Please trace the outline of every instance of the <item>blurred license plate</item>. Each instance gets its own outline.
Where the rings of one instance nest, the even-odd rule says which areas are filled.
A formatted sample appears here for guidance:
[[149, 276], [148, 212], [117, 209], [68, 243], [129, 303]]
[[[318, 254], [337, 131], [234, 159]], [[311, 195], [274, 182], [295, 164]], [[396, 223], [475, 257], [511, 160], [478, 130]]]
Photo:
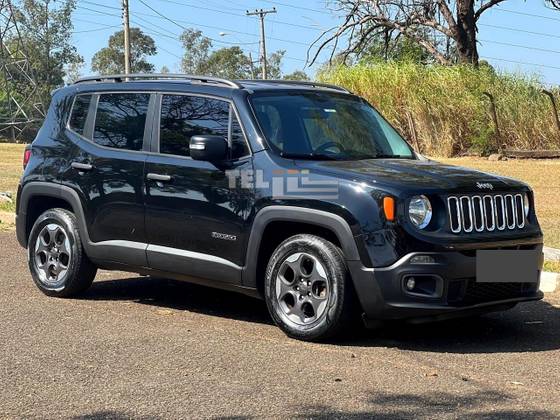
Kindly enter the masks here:
[[476, 282], [487, 283], [491, 282], [494, 283], [536, 283], [538, 279], [539, 253], [534, 250], [479, 250], [476, 254]]

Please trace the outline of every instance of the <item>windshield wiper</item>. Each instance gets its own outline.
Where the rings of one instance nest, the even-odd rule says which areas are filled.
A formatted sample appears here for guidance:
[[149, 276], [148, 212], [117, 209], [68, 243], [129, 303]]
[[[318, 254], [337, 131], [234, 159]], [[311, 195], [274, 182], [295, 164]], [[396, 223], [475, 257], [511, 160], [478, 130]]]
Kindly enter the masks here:
[[373, 159], [389, 159], [393, 158], [408, 159], [412, 159], [412, 156], [408, 156], [395, 154], [378, 154], [371, 157]]

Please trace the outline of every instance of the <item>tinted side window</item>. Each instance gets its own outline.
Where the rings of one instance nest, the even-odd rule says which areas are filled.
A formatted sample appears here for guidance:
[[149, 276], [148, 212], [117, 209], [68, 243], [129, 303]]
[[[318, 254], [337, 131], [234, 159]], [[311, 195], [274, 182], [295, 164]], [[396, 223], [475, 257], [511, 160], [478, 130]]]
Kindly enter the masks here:
[[189, 143], [192, 136], [199, 135], [220, 135], [227, 139], [229, 120], [229, 103], [221, 100], [199, 97], [180, 95], [163, 95], [162, 100], [160, 131], [160, 153], [189, 156]]
[[79, 95], [75, 97], [69, 122], [69, 127], [78, 134], [83, 135], [89, 107], [92, 97], [91, 95]]
[[104, 146], [121, 149], [135, 150], [137, 151], [142, 149], [145, 124], [150, 95], [146, 93], [120, 93], [116, 94], [102, 94], [99, 99], [96, 117], [93, 141], [98, 144]]

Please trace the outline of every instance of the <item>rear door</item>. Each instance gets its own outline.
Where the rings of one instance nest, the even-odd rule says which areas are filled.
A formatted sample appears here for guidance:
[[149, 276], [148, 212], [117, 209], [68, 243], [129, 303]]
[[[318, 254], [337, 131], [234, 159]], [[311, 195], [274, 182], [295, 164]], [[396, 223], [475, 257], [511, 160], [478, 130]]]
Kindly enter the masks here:
[[[146, 265], [145, 249], [147, 245], [144, 221], [143, 183], [144, 165], [147, 155], [144, 145], [149, 148], [149, 131], [146, 127], [147, 117], [156, 95], [140, 92], [112, 92], [92, 95], [80, 95], [75, 98], [73, 109], [67, 132], [78, 145], [77, 152], [73, 157], [69, 173], [63, 179], [79, 190], [82, 196], [87, 228], [96, 258], [135, 265]], [[83, 114], [87, 106], [88, 116], [82, 124]]]
[[[240, 279], [246, 223], [253, 205], [254, 197], [253, 189], [241, 188], [240, 182], [230, 186], [228, 171], [247, 171], [252, 169], [252, 161], [249, 147], [232, 103], [228, 100], [211, 97], [180, 94], [164, 94], [159, 97], [160, 108], [152, 132], [154, 153], [149, 156], [146, 162], [146, 231], [149, 244], [147, 257], [151, 268], [176, 272], [202, 278], [215, 279], [225, 282], [238, 283]], [[227, 139], [230, 146], [230, 161], [221, 165], [193, 160], [189, 155], [189, 143], [192, 136], [203, 134], [219, 135]]]

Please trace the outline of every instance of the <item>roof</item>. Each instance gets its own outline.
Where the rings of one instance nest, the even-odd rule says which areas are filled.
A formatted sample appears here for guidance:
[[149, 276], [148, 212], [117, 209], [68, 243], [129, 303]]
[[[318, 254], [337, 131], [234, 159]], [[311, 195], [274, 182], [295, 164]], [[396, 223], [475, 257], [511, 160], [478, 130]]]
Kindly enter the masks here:
[[107, 75], [91, 76], [79, 79], [73, 84], [98, 83], [124, 83], [145, 82], [149, 81], [154, 82], [187, 82], [191, 84], [206, 85], [217, 87], [224, 87], [232, 89], [249, 89], [253, 90], [286, 89], [291, 89], [312, 88], [334, 90], [340, 92], [351, 93], [342, 87], [333, 85], [310, 81], [274, 80], [231, 80], [208, 76], [200, 76], [181, 74], [118, 74], [116, 75]]

